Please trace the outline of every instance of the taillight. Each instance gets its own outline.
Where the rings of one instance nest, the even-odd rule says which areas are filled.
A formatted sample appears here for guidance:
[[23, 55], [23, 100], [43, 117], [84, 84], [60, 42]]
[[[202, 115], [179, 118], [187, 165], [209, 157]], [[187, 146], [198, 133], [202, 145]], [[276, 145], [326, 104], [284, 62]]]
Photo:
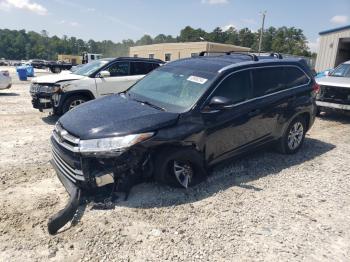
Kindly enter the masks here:
[[320, 92], [320, 85], [319, 85], [315, 82], [312, 88], [313, 92], [316, 94]]
[[5, 70], [7, 71], [1, 71], [1, 73], [5, 76], [9, 76], [9, 71]]

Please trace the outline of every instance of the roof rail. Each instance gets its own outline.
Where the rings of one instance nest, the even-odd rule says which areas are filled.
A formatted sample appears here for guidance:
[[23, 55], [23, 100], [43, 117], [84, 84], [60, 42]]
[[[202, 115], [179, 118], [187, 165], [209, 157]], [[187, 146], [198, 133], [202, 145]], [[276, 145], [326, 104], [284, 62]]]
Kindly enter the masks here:
[[258, 57], [254, 54], [253, 54], [246, 52], [247, 53], [243, 52], [231, 51], [219, 52], [213, 51], [215, 52], [203, 51], [199, 53], [199, 56], [204, 56], [205, 54], [214, 53], [223, 54], [223, 53], [227, 55], [235, 54], [240, 55], [244, 55], [248, 56], [254, 61], [259, 61]]
[[283, 59], [283, 56], [279, 53], [274, 52], [270, 53], [271, 58], [272, 57], [276, 57], [278, 59]]

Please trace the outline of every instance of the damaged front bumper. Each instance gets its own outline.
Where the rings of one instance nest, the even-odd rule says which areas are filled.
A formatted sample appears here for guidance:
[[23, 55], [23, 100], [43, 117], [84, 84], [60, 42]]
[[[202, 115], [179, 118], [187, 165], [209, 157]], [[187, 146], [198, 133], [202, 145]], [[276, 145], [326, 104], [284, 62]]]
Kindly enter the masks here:
[[80, 204], [82, 192], [80, 188], [78, 187], [62, 173], [60, 169], [53, 160], [51, 162], [56, 172], [59, 179], [64, 186], [70, 197], [68, 202], [64, 208], [56, 214], [49, 219], [48, 224], [48, 230], [50, 234], [56, 234], [58, 230], [64, 226], [67, 223], [72, 220]]
[[[32, 98], [32, 104], [35, 109], [37, 109], [42, 112], [51, 112], [55, 113], [55, 111], [59, 105], [61, 96], [59, 92], [60, 92], [60, 89], [49, 91], [48, 88], [52, 88], [55, 84], [48, 84], [44, 85], [36, 84], [32, 84], [30, 87], [30, 94]], [[58, 88], [57, 85], [56, 88]]]
[[346, 105], [348, 104], [341, 104], [328, 102], [320, 101], [316, 101], [317, 106], [322, 108], [326, 108], [338, 110], [343, 110], [350, 111], [350, 104]]
[[150, 158], [146, 151], [139, 149], [128, 150], [111, 155], [95, 155], [87, 156], [74, 151], [74, 137], [65, 135], [64, 143], [58, 135], [54, 130], [54, 134], [51, 138], [53, 160], [51, 162], [56, 172], [59, 179], [66, 189], [70, 196], [69, 201], [64, 209], [59, 212], [49, 220], [48, 227], [49, 234], [54, 234], [62, 227], [72, 219], [79, 205], [82, 194], [93, 195], [105, 191], [106, 186], [113, 186], [112, 193], [115, 191], [125, 192], [126, 198], [132, 186], [140, 182], [144, 178], [150, 176], [152, 171]]
[[53, 112], [53, 107], [52, 94], [44, 94], [36, 93], [38, 94], [31, 93], [32, 98], [32, 102], [33, 108], [37, 109], [41, 112]]
[[339, 110], [344, 111], [342, 110], [349, 111], [350, 109], [350, 88], [341, 87], [337, 86], [329, 86], [321, 85], [319, 94], [317, 96], [316, 103], [319, 108], [323, 110]]

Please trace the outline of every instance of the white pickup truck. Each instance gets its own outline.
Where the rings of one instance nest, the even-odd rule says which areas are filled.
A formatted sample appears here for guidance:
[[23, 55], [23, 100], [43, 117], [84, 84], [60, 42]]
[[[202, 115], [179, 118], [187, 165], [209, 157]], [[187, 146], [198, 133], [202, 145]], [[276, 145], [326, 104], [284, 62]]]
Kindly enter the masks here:
[[318, 113], [323, 111], [336, 110], [343, 110], [350, 111], [350, 61], [348, 61], [340, 65], [333, 70], [326, 76], [321, 78], [317, 78], [316, 81], [320, 87], [320, 91], [317, 97], [316, 103], [318, 108]]
[[91, 62], [80, 67], [72, 73], [63, 73], [56, 75], [50, 75], [38, 77], [32, 80], [30, 91], [32, 98], [32, 103], [34, 108], [38, 109], [42, 112], [51, 112], [58, 115], [64, 114], [69, 110], [87, 101], [103, 96], [126, 91], [130, 86], [150, 72], [164, 63], [163, 61], [154, 59], [132, 58], [106, 58]]

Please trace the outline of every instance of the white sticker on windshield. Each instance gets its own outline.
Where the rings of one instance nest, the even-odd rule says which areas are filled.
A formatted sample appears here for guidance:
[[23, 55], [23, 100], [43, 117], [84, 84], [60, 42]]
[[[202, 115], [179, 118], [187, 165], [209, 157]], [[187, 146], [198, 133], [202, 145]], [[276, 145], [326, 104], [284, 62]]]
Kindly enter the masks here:
[[195, 76], [191, 76], [187, 78], [187, 80], [193, 82], [201, 84], [204, 84], [209, 80], [201, 77]]

